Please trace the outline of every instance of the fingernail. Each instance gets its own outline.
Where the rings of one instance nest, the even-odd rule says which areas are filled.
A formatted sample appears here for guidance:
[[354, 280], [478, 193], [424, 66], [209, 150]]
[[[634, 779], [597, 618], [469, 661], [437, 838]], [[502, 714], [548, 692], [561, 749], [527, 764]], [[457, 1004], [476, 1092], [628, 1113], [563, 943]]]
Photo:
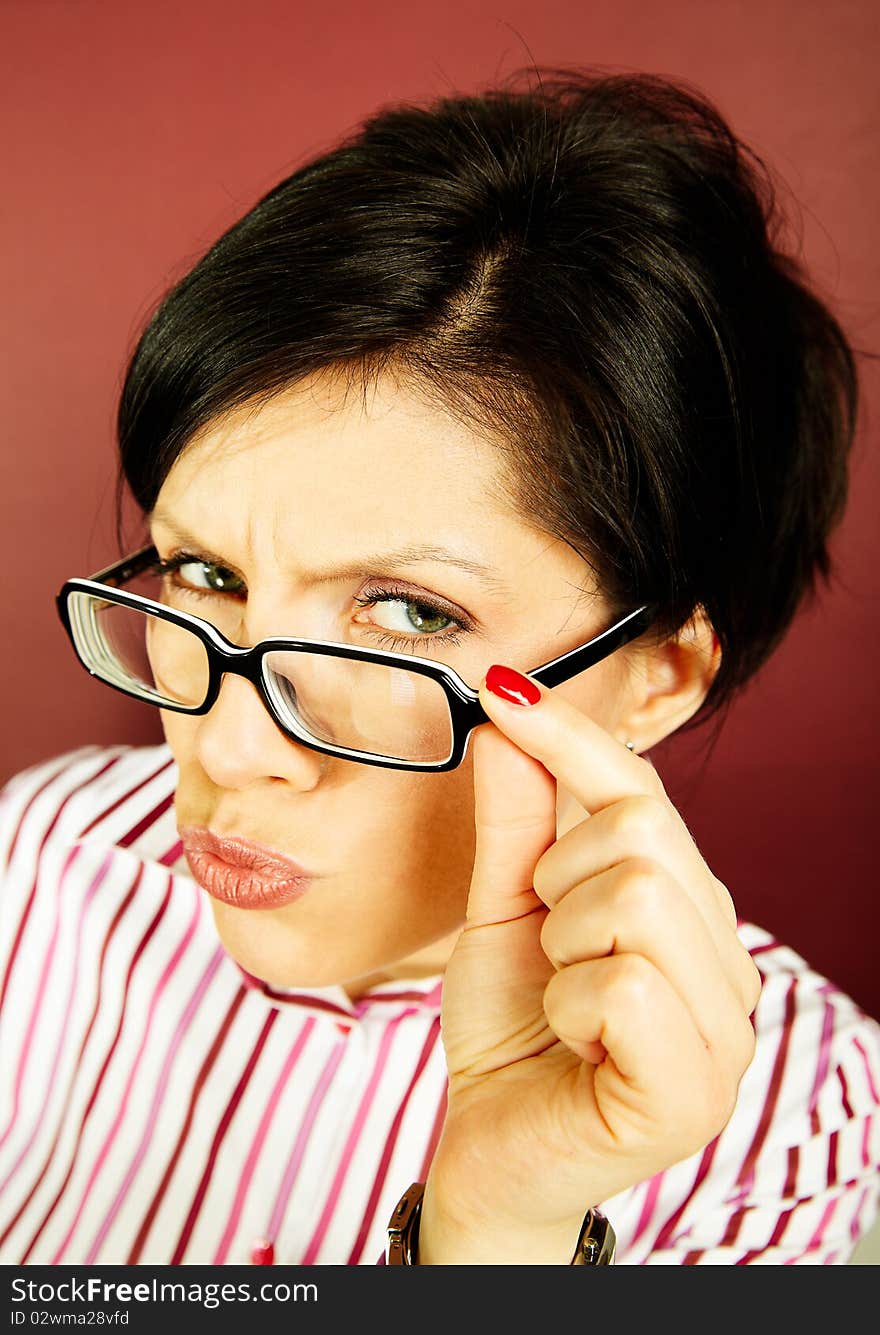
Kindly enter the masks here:
[[486, 674], [485, 681], [487, 689], [499, 698], [507, 702], [523, 706], [536, 704], [541, 698], [541, 691], [530, 679], [513, 669], [502, 665], [492, 665]]

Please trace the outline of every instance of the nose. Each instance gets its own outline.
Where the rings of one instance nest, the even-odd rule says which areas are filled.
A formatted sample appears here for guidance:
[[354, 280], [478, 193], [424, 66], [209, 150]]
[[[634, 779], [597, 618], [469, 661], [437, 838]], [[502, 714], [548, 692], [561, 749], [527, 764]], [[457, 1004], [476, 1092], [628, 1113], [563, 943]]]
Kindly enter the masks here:
[[288, 739], [279, 729], [263, 703], [255, 686], [243, 678], [229, 674], [223, 678], [218, 697], [209, 712], [198, 719], [196, 754], [207, 775], [219, 787], [238, 791], [261, 779], [280, 779], [302, 791], [310, 791], [318, 784], [330, 757]]

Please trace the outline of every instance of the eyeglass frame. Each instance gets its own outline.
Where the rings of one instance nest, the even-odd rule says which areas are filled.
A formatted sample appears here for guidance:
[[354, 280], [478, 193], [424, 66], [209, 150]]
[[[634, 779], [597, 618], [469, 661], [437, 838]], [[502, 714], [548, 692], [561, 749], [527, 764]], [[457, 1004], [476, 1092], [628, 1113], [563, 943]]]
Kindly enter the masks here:
[[[178, 713], [205, 715], [216, 702], [225, 674], [241, 676], [253, 685], [274, 723], [286, 738], [321, 753], [381, 767], [424, 772], [446, 772], [457, 767], [465, 758], [470, 735], [476, 727], [490, 721], [479, 702], [479, 692], [468, 685], [451, 666], [415, 655], [329, 641], [291, 637], [270, 637], [250, 647], [235, 646], [207, 620], [118, 587], [162, 561], [154, 545], [148, 545], [89, 577], [67, 579], [55, 599], [58, 612], [78, 660], [96, 679], [128, 696]], [[448, 759], [438, 762], [404, 761], [321, 742], [294, 732], [277, 714], [263, 676], [263, 660], [269, 652], [303, 652], [377, 663], [420, 673], [437, 681], [446, 694], [452, 730], [452, 748]], [[204, 700], [197, 706], [160, 703], [135, 690], [110, 681], [91, 668], [79, 652], [68, 605], [72, 593], [99, 595], [103, 601], [152, 614], [195, 634], [205, 648], [209, 677]], [[526, 675], [548, 688], [559, 685], [600, 662], [647, 630], [656, 618], [656, 604], [644, 604], [582, 644], [542, 664]]]

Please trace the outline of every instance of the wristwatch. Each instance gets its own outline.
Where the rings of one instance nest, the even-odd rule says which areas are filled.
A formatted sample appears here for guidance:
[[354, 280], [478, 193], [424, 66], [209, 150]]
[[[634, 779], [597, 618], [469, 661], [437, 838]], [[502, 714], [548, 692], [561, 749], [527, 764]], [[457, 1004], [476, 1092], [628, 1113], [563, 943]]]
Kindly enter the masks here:
[[598, 1209], [592, 1208], [587, 1211], [581, 1227], [571, 1265], [610, 1265], [614, 1263], [616, 1246], [616, 1236], [609, 1220]]
[[[417, 1265], [418, 1236], [424, 1184], [414, 1182], [403, 1195], [392, 1213], [388, 1226], [385, 1261], [389, 1265]], [[579, 1233], [571, 1265], [610, 1265], [614, 1263], [616, 1240], [614, 1230], [608, 1219], [598, 1209], [592, 1208], [587, 1211]]]

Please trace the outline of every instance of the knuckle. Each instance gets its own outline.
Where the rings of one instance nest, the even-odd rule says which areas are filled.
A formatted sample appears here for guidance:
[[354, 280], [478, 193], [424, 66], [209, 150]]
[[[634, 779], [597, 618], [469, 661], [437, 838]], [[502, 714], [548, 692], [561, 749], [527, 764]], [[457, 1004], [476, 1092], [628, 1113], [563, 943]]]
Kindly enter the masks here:
[[611, 956], [604, 983], [606, 1004], [612, 1009], [625, 1013], [635, 1014], [651, 1005], [656, 987], [656, 970], [644, 957], [633, 954]]
[[545, 1013], [551, 1021], [558, 1017], [561, 1003], [561, 992], [565, 992], [566, 982], [563, 971], [558, 971], [551, 976], [544, 987], [543, 1002]]
[[545, 918], [540, 931], [540, 942], [542, 950], [550, 961], [560, 963], [564, 962], [564, 939], [560, 941], [560, 934], [558, 928], [558, 916], [551, 911]]
[[667, 881], [660, 866], [646, 857], [629, 858], [617, 868], [615, 895], [619, 912], [629, 918], [635, 918], [640, 921], [651, 920], [665, 914], [668, 891]]
[[651, 761], [644, 757], [639, 757], [644, 767], [643, 776], [644, 781], [650, 793], [655, 797], [663, 800], [664, 802], [668, 800], [665, 787], [656, 768]]
[[733, 899], [726, 885], [712, 873], [710, 873], [710, 882], [715, 894], [720, 908], [728, 922], [729, 926], [735, 930], [737, 922], [737, 914]]
[[532, 884], [535, 891], [541, 899], [545, 900], [553, 894], [556, 883], [553, 868], [554, 859], [548, 857], [557, 844], [553, 844], [538, 860], [533, 871]]
[[754, 1057], [757, 1043], [757, 1038], [755, 1030], [748, 1018], [744, 1018], [739, 1028], [736, 1040], [735, 1056], [737, 1075], [737, 1083], [750, 1065]]
[[[745, 979], [743, 987], [745, 1004], [749, 1015], [755, 1010], [763, 989], [763, 982], [760, 972], [751, 957], [746, 952], [744, 965]], [[750, 1031], [753, 1026], [749, 1025]]]
[[667, 828], [669, 821], [667, 804], [657, 796], [641, 794], [623, 799], [617, 804], [614, 823], [616, 835], [623, 840], [635, 844], [650, 844]]

